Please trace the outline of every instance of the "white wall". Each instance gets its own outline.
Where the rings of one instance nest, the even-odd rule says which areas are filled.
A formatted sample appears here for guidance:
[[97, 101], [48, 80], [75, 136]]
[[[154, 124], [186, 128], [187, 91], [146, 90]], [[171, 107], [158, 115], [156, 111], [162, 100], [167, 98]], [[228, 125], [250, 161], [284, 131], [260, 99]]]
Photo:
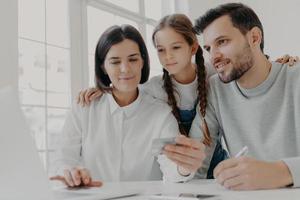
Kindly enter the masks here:
[[17, 86], [18, 54], [18, 0], [0, 0], [0, 25], [1, 29], [0, 34], [0, 88], [6, 85], [12, 85], [15, 87]]
[[279, 56], [283, 55], [287, 53], [291, 55], [300, 55], [300, 1], [296, 0], [281, 0], [277, 1], [271, 0], [243, 0], [239, 1], [217, 0], [190, 0], [189, 10], [190, 12], [190, 16], [193, 21], [207, 10], [216, 6], [223, 3], [230, 2], [240, 2], [245, 4], [252, 8], [257, 14], [261, 20], [264, 27], [265, 37], [265, 53], [271, 56], [273, 59]]

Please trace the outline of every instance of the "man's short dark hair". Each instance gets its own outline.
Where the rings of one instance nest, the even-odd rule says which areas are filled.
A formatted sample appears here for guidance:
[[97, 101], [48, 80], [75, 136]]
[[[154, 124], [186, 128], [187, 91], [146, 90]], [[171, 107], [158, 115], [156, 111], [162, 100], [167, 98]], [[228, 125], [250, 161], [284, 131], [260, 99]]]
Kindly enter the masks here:
[[240, 32], [244, 35], [254, 27], [258, 27], [261, 31], [262, 33], [262, 37], [260, 47], [263, 53], [264, 45], [264, 36], [263, 27], [260, 20], [259, 19], [255, 12], [249, 7], [241, 3], [228, 3], [226, 4], [222, 4], [215, 8], [209, 10], [203, 15], [198, 18], [195, 23], [195, 29], [198, 34], [203, 33], [204, 29], [208, 26], [214, 21], [219, 18], [226, 15], [230, 17], [233, 26], [240, 30]]

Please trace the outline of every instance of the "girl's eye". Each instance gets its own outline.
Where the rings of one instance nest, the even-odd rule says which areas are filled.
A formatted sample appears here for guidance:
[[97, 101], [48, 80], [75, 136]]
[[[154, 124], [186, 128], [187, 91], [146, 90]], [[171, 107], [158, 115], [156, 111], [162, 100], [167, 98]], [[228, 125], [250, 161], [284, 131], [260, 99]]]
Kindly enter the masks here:
[[172, 48], [176, 49], [180, 49], [182, 47], [179, 46], [175, 46]]
[[163, 52], [163, 49], [157, 49], [158, 52]]

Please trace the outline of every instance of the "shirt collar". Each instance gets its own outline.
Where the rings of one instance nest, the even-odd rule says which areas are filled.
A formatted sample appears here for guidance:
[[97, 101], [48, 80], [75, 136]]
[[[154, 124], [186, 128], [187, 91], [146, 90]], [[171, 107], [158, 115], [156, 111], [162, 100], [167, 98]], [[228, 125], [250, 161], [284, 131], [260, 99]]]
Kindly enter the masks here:
[[122, 107], [121, 108], [115, 100], [112, 94], [109, 93], [108, 95], [108, 99], [110, 108], [111, 114], [112, 115], [117, 112], [124, 112], [126, 116], [127, 117], [131, 117], [135, 112], [139, 112], [137, 110], [139, 104], [140, 104], [142, 96], [142, 92], [138, 92], [138, 96], [136, 100], [130, 104], [126, 106]]

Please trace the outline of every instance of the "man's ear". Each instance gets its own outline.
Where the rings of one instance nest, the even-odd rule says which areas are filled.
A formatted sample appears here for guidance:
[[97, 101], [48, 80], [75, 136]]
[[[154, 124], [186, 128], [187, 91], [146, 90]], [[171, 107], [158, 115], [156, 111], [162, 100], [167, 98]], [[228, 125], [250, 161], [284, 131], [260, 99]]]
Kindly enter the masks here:
[[250, 46], [256, 46], [260, 48], [260, 45], [262, 41], [262, 31], [257, 27], [253, 27], [248, 33], [248, 37]]
[[192, 46], [192, 55], [195, 55], [199, 47], [199, 45], [196, 41]]

